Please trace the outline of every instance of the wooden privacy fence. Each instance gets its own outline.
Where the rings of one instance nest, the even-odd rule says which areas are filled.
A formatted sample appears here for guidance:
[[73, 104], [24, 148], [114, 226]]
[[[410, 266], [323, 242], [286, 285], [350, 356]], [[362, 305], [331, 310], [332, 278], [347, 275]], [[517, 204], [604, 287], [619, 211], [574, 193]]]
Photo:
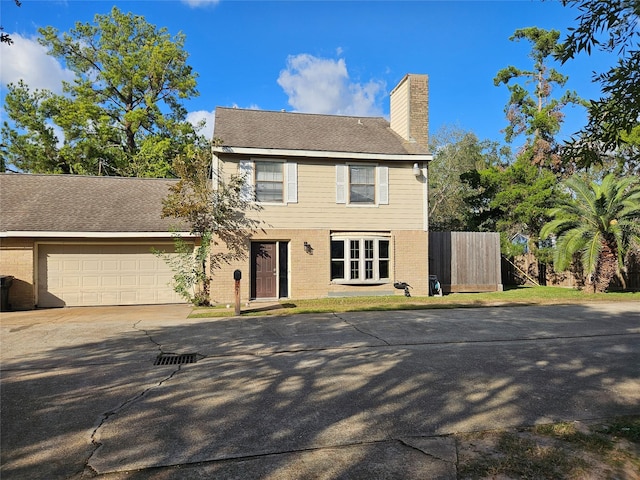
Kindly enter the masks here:
[[488, 232], [429, 232], [429, 274], [437, 276], [444, 293], [467, 292], [499, 291], [503, 290], [501, 274], [500, 238], [498, 233]]

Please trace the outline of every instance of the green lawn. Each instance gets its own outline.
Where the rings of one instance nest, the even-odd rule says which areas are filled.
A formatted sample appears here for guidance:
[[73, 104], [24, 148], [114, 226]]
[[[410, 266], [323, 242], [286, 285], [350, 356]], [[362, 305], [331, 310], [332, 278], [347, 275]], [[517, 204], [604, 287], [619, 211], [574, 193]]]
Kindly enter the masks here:
[[[243, 306], [241, 315], [285, 315], [311, 313], [399, 310], [474, 307], [505, 305], [542, 305], [629, 301], [640, 301], [640, 292], [617, 292], [601, 294], [592, 294], [577, 290], [557, 287], [517, 287], [500, 292], [482, 293], [465, 293], [451, 294], [440, 297], [405, 297], [401, 295], [389, 296], [351, 297], [327, 298], [308, 300], [284, 300], [278, 303], [268, 303], [252, 302], [249, 307]], [[191, 318], [208, 317], [225, 317], [234, 315], [233, 304], [228, 309], [226, 305], [218, 305], [213, 307], [197, 308], [191, 313]]]

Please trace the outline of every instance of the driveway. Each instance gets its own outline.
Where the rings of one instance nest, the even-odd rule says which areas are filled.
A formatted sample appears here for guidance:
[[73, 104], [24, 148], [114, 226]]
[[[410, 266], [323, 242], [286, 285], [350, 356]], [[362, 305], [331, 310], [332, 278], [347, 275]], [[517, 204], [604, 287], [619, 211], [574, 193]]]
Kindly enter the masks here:
[[[456, 448], [447, 434], [566, 420], [585, 420], [640, 412], [640, 303], [619, 303], [576, 306], [518, 307], [356, 313], [214, 319], [188, 319], [188, 306], [89, 308], [3, 313], [1, 319], [1, 475], [3, 479], [106, 478], [110, 479], [281, 478], [456, 478]], [[194, 354], [195, 364], [154, 366], [159, 353]]]

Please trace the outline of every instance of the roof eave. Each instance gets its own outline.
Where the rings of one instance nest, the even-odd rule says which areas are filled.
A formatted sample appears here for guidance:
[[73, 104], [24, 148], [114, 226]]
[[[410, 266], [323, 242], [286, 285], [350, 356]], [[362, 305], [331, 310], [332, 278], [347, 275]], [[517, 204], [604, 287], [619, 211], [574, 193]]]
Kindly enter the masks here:
[[219, 146], [213, 148], [214, 153], [221, 154], [231, 154], [255, 156], [277, 156], [294, 157], [323, 158], [353, 160], [373, 160], [396, 161], [407, 161], [416, 162], [433, 160], [433, 154], [394, 154], [372, 153], [329, 151], [307, 150], [278, 149], [243, 147]]

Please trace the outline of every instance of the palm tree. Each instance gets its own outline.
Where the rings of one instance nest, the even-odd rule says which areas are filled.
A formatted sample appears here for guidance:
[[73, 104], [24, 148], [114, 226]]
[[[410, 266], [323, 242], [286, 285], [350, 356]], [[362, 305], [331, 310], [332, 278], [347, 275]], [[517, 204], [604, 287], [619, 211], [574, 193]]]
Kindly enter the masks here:
[[549, 214], [552, 219], [542, 227], [540, 235], [543, 240], [553, 233], [558, 237], [554, 254], [554, 268], [558, 271], [566, 270], [571, 264], [575, 254], [580, 254], [584, 271], [593, 279], [594, 292], [604, 292], [608, 287], [613, 277], [617, 276], [626, 288], [622, 272], [624, 268], [624, 259], [631, 246], [640, 244], [640, 184], [635, 177], [617, 178], [612, 174], [607, 174], [601, 183], [585, 181], [577, 177], [570, 178], [563, 183], [573, 195], [567, 200], [562, 200], [559, 206], [550, 210]]

